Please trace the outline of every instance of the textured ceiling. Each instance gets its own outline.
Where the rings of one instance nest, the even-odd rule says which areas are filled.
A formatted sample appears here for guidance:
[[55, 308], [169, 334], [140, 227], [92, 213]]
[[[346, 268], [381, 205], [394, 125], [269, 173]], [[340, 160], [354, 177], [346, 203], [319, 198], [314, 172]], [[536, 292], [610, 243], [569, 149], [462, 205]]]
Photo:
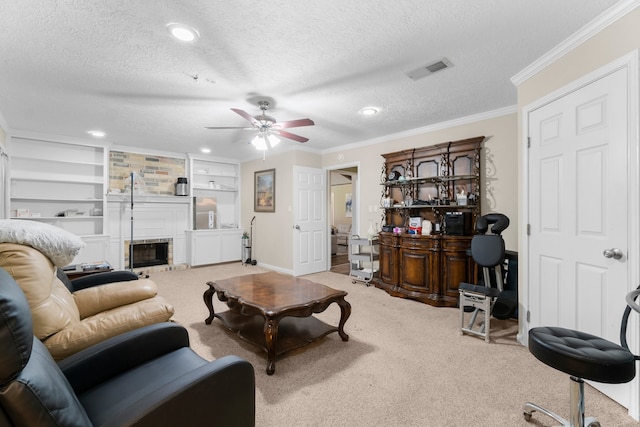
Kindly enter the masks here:
[[[246, 0], [0, 0], [0, 111], [11, 130], [85, 138], [89, 129], [105, 130], [109, 143], [176, 152], [198, 152], [203, 147], [211, 147], [213, 155], [242, 159], [256, 158], [256, 151], [247, 143], [253, 133], [240, 130], [206, 130], [204, 126], [244, 126], [248, 123], [229, 109], [236, 108], [258, 115], [257, 99], [268, 98], [273, 104], [269, 114], [281, 121], [310, 117], [317, 125], [288, 130], [311, 139], [303, 146], [319, 151], [346, 144], [355, 143], [516, 104], [516, 91], [509, 79], [617, 2], [613, 0], [395, 0], [252, 1]], [[202, 37], [192, 45], [173, 40], [164, 27], [172, 21], [195, 26]], [[446, 57], [454, 66], [414, 82], [405, 73]], [[364, 106], [378, 107], [381, 113], [367, 118], [357, 113]], [[277, 149], [287, 149], [299, 143], [284, 139]], [[201, 77], [195, 82], [189, 75]]]

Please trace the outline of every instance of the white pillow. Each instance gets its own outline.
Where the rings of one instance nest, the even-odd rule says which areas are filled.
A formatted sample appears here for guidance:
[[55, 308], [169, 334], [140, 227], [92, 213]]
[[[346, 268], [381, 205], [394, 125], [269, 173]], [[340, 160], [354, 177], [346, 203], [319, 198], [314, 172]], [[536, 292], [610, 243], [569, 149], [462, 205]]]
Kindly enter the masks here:
[[86, 244], [77, 236], [67, 231], [55, 226], [49, 224], [36, 221], [24, 220], [15, 220], [0, 220], [0, 242], [21, 244], [30, 246], [40, 251], [52, 261], [57, 266], [65, 266], [72, 262], [74, 258]]

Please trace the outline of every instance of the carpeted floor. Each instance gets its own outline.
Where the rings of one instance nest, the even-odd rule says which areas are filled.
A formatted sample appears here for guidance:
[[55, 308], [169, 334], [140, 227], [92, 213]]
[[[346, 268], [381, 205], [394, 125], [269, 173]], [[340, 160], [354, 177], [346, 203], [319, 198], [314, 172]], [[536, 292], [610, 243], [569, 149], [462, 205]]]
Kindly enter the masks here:
[[[344, 326], [350, 341], [344, 342], [334, 333], [302, 349], [284, 356], [276, 362], [276, 373], [270, 377], [265, 374], [266, 361], [264, 353], [225, 329], [217, 318], [210, 326], [203, 323], [208, 313], [202, 299], [206, 281], [267, 271], [258, 266], [242, 266], [241, 262], [186, 270], [152, 273], [151, 278], [157, 282], [162, 295], [176, 307], [174, 319], [189, 330], [192, 347], [207, 360], [234, 353], [250, 361], [256, 369], [256, 426], [304, 426], [554, 426], [552, 419], [536, 413], [531, 423], [524, 422], [521, 406], [527, 401], [532, 401], [568, 417], [569, 381], [567, 376], [548, 367], [535, 359], [526, 348], [516, 342], [517, 325], [515, 321], [492, 321], [492, 343], [487, 344], [480, 338], [459, 335], [459, 312], [453, 308], [436, 308], [413, 301], [391, 297], [382, 290], [359, 283], [353, 284], [348, 276], [327, 272], [310, 275], [305, 278], [348, 292], [346, 299], [352, 306], [352, 314]], [[640, 426], [627, 415], [626, 410], [591, 387], [586, 385], [586, 414], [598, 417], [603, 426]], [[337, 324], [340, 315], [338, 307], [334, 304], [316, 316], [328, 323]], [[214, 297], [215, 310], [225, 310], [226, 306]], [[212, 416], [215, 417], [215, 402], [212, 402]]]

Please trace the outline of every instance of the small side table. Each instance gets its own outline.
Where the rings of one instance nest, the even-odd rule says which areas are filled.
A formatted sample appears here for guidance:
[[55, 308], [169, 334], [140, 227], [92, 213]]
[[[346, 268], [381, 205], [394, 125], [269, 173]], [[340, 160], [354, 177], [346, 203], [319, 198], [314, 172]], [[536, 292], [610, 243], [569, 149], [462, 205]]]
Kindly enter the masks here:
[[93, 274], [106, 272], [113, 271], [112, 266], [108, 262], [104, 261], [99, 263], [93, 263], [81, 264], [78, 266], [68, 266], [62, 269], [70, 280], [76, 279], [82, 277]]

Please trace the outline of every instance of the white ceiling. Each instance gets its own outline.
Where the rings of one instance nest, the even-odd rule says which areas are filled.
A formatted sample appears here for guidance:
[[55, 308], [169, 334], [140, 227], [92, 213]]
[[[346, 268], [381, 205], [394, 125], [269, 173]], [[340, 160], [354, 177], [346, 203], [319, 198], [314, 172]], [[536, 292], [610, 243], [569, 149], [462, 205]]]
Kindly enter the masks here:
[[[241, 130], [206, 130], [204, 126], [244, 126], [248, 123], [229, 108], [240, 108], [254, 115], [260, 113], [256, 100], [266, 98], [274, 104], [268, 113], [280, 121], [311, 117], [317, 125], [287, 130], [311, 139], [303, 146], [319, 151], [516, 105], [516, 90], [509, 79], [617, 2], [613, 0], [351, 0], [296, 1], [278, 0], [251, 1], [245, 0], [0, 0], [0, 111], [11, 131], [25, 131], [87, 139], [86, 130], [99, 129], [107, 132], [107, 142], [170, 152], [198, 152], [203, 146], [213, 149], [213, 155], [241, 159], [256, 158], [256, 151], [248, 143], [253, 133]], [[198, 29], [201, 38], [193, 45], [174, 40], [164, 28], [170, 21], [188, 24]], [[406, 73], [445, 57], [454, 66], [414, 82]], [[381, 109], [378, 115], [366, 118], [357, 112], [367, 105]], [[277, 150], [300, 144], [284, 139]], [[197, 83], [188, 75], [200, 75]]]

